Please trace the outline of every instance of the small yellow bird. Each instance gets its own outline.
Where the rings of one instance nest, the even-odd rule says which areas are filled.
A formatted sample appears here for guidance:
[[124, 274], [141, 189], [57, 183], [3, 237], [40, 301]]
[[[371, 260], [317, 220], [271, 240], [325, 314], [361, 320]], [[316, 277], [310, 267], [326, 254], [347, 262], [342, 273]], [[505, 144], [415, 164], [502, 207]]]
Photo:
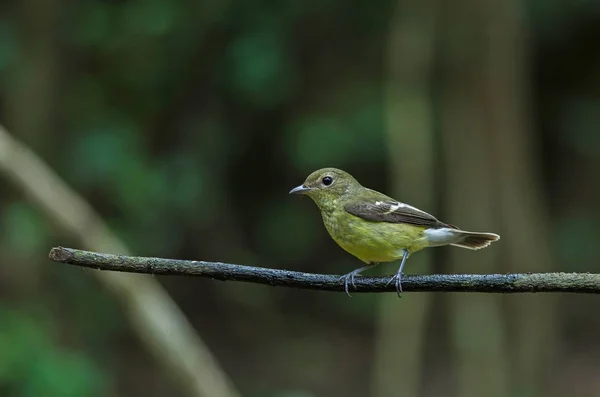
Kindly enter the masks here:
[[326, 229], [335, 242], [345, 250], [368, 264], [341, 277], [344, 281], [345, 291], [349, 295], [349, 283], [355, 287], [354, 280], [355, 276], [381, 262], [387, 262], [402, 259], [399, 269], [389, 282], [395, 281], [396, 289], [399, 295], [402, 291], [401, 279], [404, 266], [409, 255], [428, 247], [449, 245], [476, 250], [486, 247], [501, 237], [496, 234], [464, 231], [452, 225], [441, 222], [433, 216], [410, 205], [400, 202], [374, 190], [362, 186], [356, 179], [346, 172], [335, 168], [323, 168], [310, 174], [302, 185], [292, 189], [289, 194], [305, 194], [314, 201], [320, 210]]

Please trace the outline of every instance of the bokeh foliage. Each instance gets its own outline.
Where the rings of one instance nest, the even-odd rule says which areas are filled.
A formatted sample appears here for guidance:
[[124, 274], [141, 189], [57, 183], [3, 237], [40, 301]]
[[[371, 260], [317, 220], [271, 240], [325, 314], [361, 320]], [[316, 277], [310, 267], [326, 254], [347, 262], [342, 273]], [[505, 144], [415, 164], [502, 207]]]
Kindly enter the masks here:
[[[113, 229], [138, 254], [225, 261], [339, 274], [358, 265], [330, 241], [311, 202], [287, 196], [287, 191], [314, 169], [324, 166], [344, 167], [371, 188], [387, 190], [389, 163], [386, 138], [387, 43], [392, 13], [403, 11], [393, 1], [304, 1], [192, 2], [180, 0], [51, 1], [51, 15], [34, 0], [10, 0], [0, 4], [0, 121], [32, 148], [95, 207]], [[83, 273], [70, 269], [48, 269], [44, 256], [51, 245], [69, 245], [59, 231], [14, 186], [0, 184], [0, 394], [4, 396], [105, 396], [115, 388], [122, 395], [177, 395], [180, 391], [161, 376], [131, 335], [110, 296]], [[246, 396], [367, 395], [364, 373], [371, 361], [375, 297], [365, 296], [349, 301], [343, 296], [196, 280], [168, 279], [163, 281]], [[600, 8], [597, 1], [567, 3], [527, 0], [525, 22], [530, 38], [531, 109], [546, 203], [551, 214], [552, 251], [563, 270], [598, 271], [599, 254], [590, 248], [600, 239], [597, 172], [600, 158], [600, 59], [596, 44], [600, 38]], [[573, 304], [564, 311], [565, 344], [575, 351], [587, 349], [600, 324]], [[583, 339], [580, 344], [566, 337], [574, 335]], [[593, 345], [597, 360], [600, 345]], [[32, 127], [28, 120], [42, 120]]]

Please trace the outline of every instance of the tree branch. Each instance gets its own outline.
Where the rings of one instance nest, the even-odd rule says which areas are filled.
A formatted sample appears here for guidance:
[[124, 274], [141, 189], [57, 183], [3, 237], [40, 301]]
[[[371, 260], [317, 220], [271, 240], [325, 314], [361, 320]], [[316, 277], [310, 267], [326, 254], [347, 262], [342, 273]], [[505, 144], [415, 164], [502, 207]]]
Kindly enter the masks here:
[[[241, 281], [278, 286], [317, 290], [343, 292], [344, 287], [339, 275], [316, 274], [215, 262], [182, 260], [107, 254], [61, 247], [53, 247], [48, 256], [54, 261], [100, 270], [161, 275], [199, 276], [225, 281]], [[405, 275], [402, 283], [404, 292], [469, 292], [502, 293], [562, 292], [577, 293], [600, 293], [600, 274], [586, 273], [523, 273], [519, 274], [474, 274], [452, 275]], [[389, 277], [360, 277], [355, 280], [356, 288], [351, 289], [356, 292], [396, 292], [393, 284], [388, 285]]]

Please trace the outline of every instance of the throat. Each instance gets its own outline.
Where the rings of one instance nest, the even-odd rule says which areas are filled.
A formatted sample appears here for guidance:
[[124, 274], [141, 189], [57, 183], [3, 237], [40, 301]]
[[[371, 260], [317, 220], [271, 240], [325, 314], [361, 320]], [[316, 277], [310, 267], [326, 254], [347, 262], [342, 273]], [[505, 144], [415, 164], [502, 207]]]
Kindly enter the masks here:
[[323, 216], [330, 215], [336, 210], [338, 202], [337, 201], [339, 200], [331, 200], [333, 201], [316, 202], [317, 205], [321, 211]]

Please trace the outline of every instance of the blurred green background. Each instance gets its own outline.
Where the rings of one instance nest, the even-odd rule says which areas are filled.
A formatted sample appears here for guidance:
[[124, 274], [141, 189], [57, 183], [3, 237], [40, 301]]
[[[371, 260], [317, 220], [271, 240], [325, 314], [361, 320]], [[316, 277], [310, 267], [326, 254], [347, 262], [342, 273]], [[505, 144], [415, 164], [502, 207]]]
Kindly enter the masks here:
[[[218, 261], [343, 275], [361, 264], [329, 239], [313, 202], [286, 194], [316, 168], [334, 165], [349, 172], [365, 185], [387, 193], [466, 229], [497, 232], [503, 240], [481, 252], [467, 252], [446, 246], [418, 254], [408, 262], [407, 273], [456, 272], [600, 271], [600, 183], [600, 1], [527, 1], [341, 0], [309, 1], [56, 0], [8, 0], [0, 3], [0, 124], [37, 155], [92, 206], [134, 255]], [[406, 294], [402, 297], [360, 294], [355, 296], [180, 277], [155, 277], [173, 297], [241, 395], [254, 397], [391, 396], [600, 396], [600, 322], [598, 297], [577, 295]], [[50, 262], [46, 254], [53, 245], [84, 247], [14, 181], [28, 170], [0, 148], [6, 161], [0, 180], [0, 397], [190, 396], [179, 380], [166, 374], [129, 325], [126, 309], [89, 271]], [[370, 274], [392, 274], [397, 266], [389, 263]]]

